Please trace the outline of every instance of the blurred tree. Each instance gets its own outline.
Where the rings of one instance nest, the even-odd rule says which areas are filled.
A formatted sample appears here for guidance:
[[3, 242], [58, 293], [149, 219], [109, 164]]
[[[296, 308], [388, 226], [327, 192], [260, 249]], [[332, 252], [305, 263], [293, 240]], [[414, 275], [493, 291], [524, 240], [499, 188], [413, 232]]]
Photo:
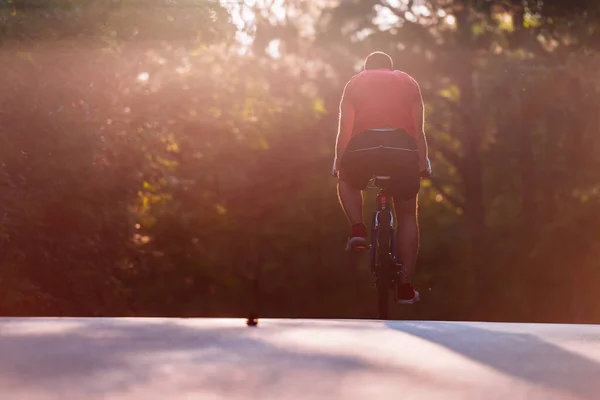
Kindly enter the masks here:
[[251, 2], [159, 2], [143, 7], [128, 1], [29, 1], [0, 2], [1, 33], [0, 78], [0, 314], [237, 316], [253, 307], [252, 280], [260, 275], [261, 313], [272, 316], [372, 317], [373, 307], [368, 268], [363, 261], [342, 254], [347, 224], [336, 200], [333, 179], [329, 176], [341, 89], [368, 52], [378, 49], [388, 51], [402, 68], [420, 80], [427, 105], [427, 128], [437, 177], [423, 183], [421, 217], [423, 240], [417, 284], [432, 291], [420, 315], [395, 310], [401, 318], [546, 320], [588, 321], [600, 318], [594, 288], [600, 250], [598, 102], [597, 6], [582, 1], [569, 8], [558, 2], [427, 1], [274, 2], [264, 9]]

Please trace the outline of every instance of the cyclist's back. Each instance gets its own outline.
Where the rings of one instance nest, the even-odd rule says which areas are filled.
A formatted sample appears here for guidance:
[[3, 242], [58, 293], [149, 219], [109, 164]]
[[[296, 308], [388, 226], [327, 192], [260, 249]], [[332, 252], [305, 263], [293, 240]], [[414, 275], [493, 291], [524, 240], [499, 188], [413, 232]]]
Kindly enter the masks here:
[[415, 138], [415, 129], [411, 112], [412, 104], [420, 98], [419, 89], [414, 79], [404, 72], [386, 69], [376, 69], [372, 70], [365, 70], [351, 78], [346, 87], [344, 94], [345, 100], [351, 102], [355, 111], [354, 124], [352, 132], [352, 137], [371, 129], [384, 128], [391, 128], [402, 129]]
[[356, 189], [364, 189], [373, 175], [386, 175], [391, 177], [390, 189], [394, 197], [403, 200], [411, 198], [418, 192], [420, 184], [418, 165], [418, 152], [415, 138], [416, 132], [412, 111], [414, 103], [420, 101], [420, 92], [416, 81], [406, 73], [388, 68], [364, 70], [350, 79], [345, 88], [342, 101], [348, 109], [352, 109], [354, 118], [350, 137], [339, 167], [343, 179]]

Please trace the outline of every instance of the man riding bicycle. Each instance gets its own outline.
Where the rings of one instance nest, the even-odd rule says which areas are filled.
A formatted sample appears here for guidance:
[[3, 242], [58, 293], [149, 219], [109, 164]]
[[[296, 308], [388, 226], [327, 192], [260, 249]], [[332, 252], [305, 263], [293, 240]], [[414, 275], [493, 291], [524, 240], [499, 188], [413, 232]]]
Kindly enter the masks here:
[[420, 300], [419, 293], [411, 283], [411, 277], [414, 271], [419, 247], [419, 232], [417, 216], [417, 195], [420, 188], [420, 177], [430, 175], [430, 165], [428, 159], [428, 149], [424, 131], [424, 107], [419, 84], [406, 73], [393, 69], [392, 57], [382, 52], [374, 52], [365, 59], [363, 71], [353, 76], [345, 86], [340, 105], [339, 125], [335, 152], [334, 171], [339, 172], [338, 193], [340, 202], [353, 228], [347, 242], [347, 250], [367, 248], [366, 227], [363, 221], [363, 201], [362, 192], [374, 175], [390, 176], [389, 192], [393, 196], [397, 219], [398, 254], [402, 264], [401, 283], [397, 286], [396, 301], [401, 304], [414, 304]]

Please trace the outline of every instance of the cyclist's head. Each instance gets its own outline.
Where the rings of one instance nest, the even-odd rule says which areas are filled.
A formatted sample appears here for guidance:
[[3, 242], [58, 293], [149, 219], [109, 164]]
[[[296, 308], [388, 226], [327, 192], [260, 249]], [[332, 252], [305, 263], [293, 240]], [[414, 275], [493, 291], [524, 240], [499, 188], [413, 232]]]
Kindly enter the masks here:
[[393, 63], [392, 59], [389, 55], [385, 53], [380, 51], [376, 51], [368, 55], [365, 60], [364, 65], [364, 70], [383, 69], [388, 69], [393, 70]]

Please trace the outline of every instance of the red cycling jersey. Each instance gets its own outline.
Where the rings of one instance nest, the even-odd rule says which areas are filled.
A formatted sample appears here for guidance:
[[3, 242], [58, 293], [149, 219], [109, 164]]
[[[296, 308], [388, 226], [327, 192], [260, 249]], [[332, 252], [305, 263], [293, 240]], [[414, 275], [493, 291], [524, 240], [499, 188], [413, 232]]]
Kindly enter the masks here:
[[412, 115], [413, 104], [422, 100], [418, 83], [408, 74], [400, 71], [387, 69], [364, 70], [353, 76], [345, 87], [342, 101], [349, 102], [353, 107], [355, 114], [352, 137], [369, 129], [386, 128], [398, 128], [403, 129], [413, 137], [417, 134]]

